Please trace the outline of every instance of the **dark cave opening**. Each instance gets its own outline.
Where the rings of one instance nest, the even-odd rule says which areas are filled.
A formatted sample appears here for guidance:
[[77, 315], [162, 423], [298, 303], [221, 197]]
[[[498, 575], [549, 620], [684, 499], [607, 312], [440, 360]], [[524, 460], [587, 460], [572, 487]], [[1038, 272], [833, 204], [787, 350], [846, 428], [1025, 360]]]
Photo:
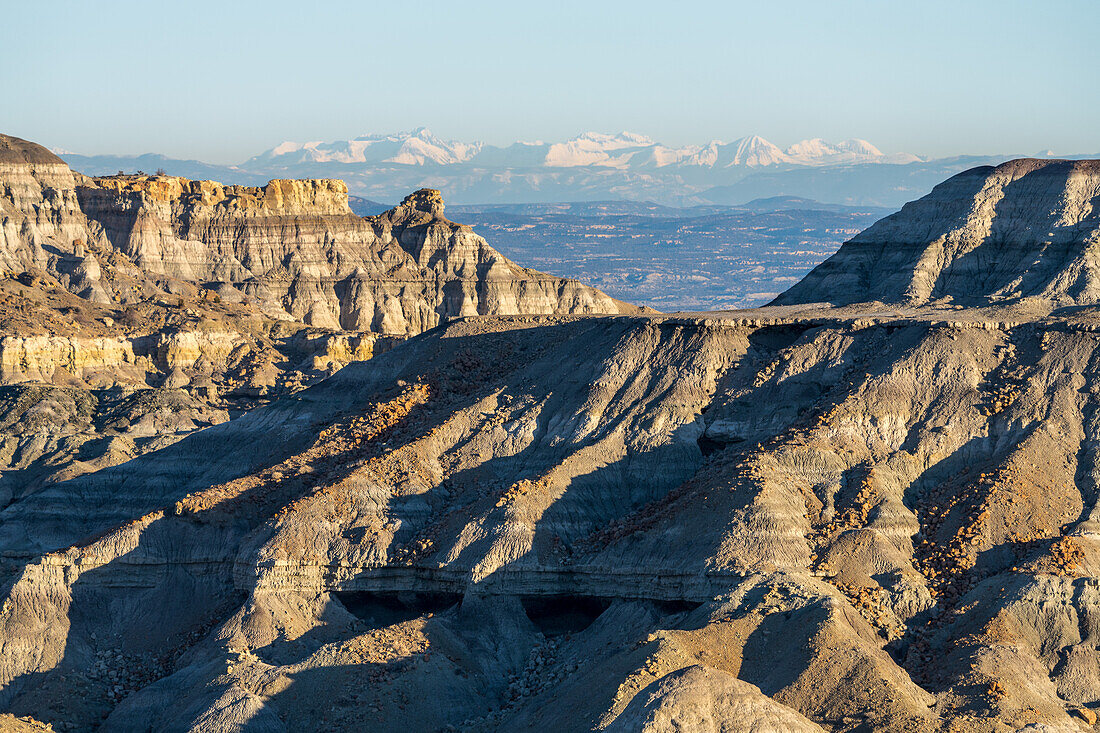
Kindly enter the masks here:
[[670, 615], [691, 612], [702, 606], [704, 602], [677, 599], [671, 600], [656, 600], [652, 601], [653, 605], [662, 613]]
[[727, 444], [722, 442], [716, 441], [706, 437], [705, 433], [696, 440], [703, 456], [706, 457], [725, 448]]
[[587, 596], [525, 596], [520, 599], [526, 614], [544, 636], [554, 636], [577, 633], [587, 628], [610, 607], [613, 599]]
[[388, 592], [343, 591], [333, 593], [343, 606], [356, 617], [374, 627], [380, 628], [412, 620], [428, 614], [435, 614], [446, 610], [458, 604], [462, 598], [462, 594], [435, 592]]

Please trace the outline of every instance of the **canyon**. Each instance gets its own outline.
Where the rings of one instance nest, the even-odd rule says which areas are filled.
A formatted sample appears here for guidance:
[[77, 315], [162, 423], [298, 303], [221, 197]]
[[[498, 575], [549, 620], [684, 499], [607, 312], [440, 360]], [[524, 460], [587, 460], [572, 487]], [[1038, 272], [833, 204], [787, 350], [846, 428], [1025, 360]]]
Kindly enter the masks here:
[[[125, 445], [118, 424], [146, 435], [145, 448], [90, 460], [59, 437], [27, 463], [0, 511], [0, 706], [13, 729], [234, 731], [352, 730], [1072, 731], [1093, 729], [1100, 709], [1100, 387], [1100, 318], [1094, 288], [1100, 167], [1089, 161], [1019, 160], [962, 173], [858, 235], [768, 307], [665, 315], [633, 309], [587, 287], [507, 263], [468, 230], [445, 221], [435, 192], [419, 191], [379, 218], [350, 217], [337, 182], [279, 182], [248, 190], [164, 177], [84, 179], [33, 147], [5, 171], [3, 318], [7, 388], [5, 418]], [[136, 406], [126, 396], [170, 394], [196, 402]], [[212, 336], [233, 323], [245, 350]], [[158, 443], [158, 424], [177, 428]]]

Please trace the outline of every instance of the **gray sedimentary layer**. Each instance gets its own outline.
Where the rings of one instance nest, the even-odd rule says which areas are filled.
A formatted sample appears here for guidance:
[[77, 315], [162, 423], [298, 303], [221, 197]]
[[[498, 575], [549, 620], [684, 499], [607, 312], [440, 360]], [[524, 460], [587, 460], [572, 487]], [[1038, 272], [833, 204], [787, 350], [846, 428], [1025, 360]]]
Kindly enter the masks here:
[[819, 302], [839, 304], [876, 301], [917, 305], [942, 300], [968, 306], [1030, 298], [1043, 299], [1062, 306], [1100, 303], [1100, 161], [1033, 160], [1021, 158], [995, 167], [980, 167], [963, 172], [938, 185], [927, 196], [905, 205], [900, 212], [881, 220], [843, 245], [840, 250], [773, 302], [778, 305]]
[[[227, 421], [220, 421], [118, 465], [101, 465], [11, 497], [0, 517], [0, 708], [69, 729], [218, 731], [382, 728], [416, 730], [1075, 731], [1093, 727], [1100, 702], [1100, 342], [1100, 315], [1060, 272], [1078, 272], [1063, 252], [1091, 246], [1092, 196], [1043, 166], [1026, 161], [944, 184], [931, 204], [911, 207], [853, 246], [789, 295], [792, 305], [699, 317], [545, 315], [460, 317]], [[287, 211], [328, 189], [250, 189], [243, 203], [187, 185], [151, 223], [103, 225], [121, 257], [141, 259], [147, 241], [186, 253], [188, 221], [222, 254], [207, 263], [180, 255], [195, 278], [215, 274], [241, 294], [272, 275], [260, 266], [278, 237], [265, 235], [269, 196]], [[389, 236], [414, 266], [459, 276], [471, 260], [451, 243], [434, 194], [422, 191], [403, 207], [368, 224], [375, 237]], [[972, 271], [962, 248], [1025, 259], [1027, 237], [979, 236], [981, 218], [1019, 232], [1069, 217], [1082, 242], [1036, 251], [1018, 286], [1004, 287], [996, 257]], [[37, 426], [45, 413], [63, 413], [72, 433], [131, 408], [104, 396], [95, 407], [72, 391], [7, 399], [20, 425]], [[162, 349], [131, 344], [135, 361], [179, 384], [231, 353], [192, 335]], [[42, 372], [53, 342], [13, 341], [3, 374]], [[855, 299], [890, 302], [834, 308], [811, 306], [835, 275]], [[101, 344], [65, 370], [87, 384], [110, 349]], [[248, 207], [243, 230], [217, 234], [218, 207]], [[341, 275], [318, 244], [311, 283]], [[131, 423], [167, 421], [164, 404]], [[131, 183], [117, 179], [106, 195], [118, 197]], [[956, 254], [929, 269], [949, 243]], [[976, 308], [956, 308], [965, 288]]]
[[468, 315], [538, 313], [618, 313], [619, 305], [600, 292], [579, 283], [522, 268], [496, 252], [469, 228], [446, 220], [439, 192], [423, 190], [406, 198], [397, 209], [363, 220], [348, 209], [346, 188], [341, 181], [273, 181], [261, 189], [169, 178], [145, 179], [97, 179], [78, 189], [82, 209], [102, 225], [111, 241], [145, 271], [201, 283], [226, 283], [270, 309], [285, 310], [291, 317], [313, 326], [410, 336], [433, 327], [446, 318]]

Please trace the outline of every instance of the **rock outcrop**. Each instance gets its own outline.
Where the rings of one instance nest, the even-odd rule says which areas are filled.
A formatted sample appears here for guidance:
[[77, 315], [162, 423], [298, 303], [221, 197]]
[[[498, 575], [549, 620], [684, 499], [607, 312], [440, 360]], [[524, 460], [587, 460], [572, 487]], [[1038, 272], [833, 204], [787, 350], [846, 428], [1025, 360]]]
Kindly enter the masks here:
[[1036, 298], [1058, 305], [1100, 304], [1100, 160], [1042, 160], [1020, 159], [994, 167], [979, 167], [959, 174], [935, 187], [931, 193], [878, 222], [842, 246], [839, 251], [773, 302], [778, 305], [821, 302], [844, 304], [876, 301], [914, 305], [940, 301], [969, 306]]
[[99, 263], [89, 250], [89, 244], [102, 241], [102, 229], [87, 220], [80, 207], [76, 194], [76, 182], [78, 178], [61, 159], [34, 143], [0, 134], [0, 270], [13, 274], [25, 273], [33, 278], [35, 271], [51, 270], [69, 290], [85, 298], [99, 302], [110, 301], [111, 295], [101, 282]]
[[[1096, 725], [1100, 689], [1100, 307], [1037, 311], [999, 287], [967, 294], [982, 305], [783, 307], [691, 317], [551, 315], [459, 318], [226, 421], [208, 414], [209, 425], [116, 466], [104, 461], [10, 496], [0, 515], [0, 709], [63, 729], [222, 731], [380, 728], [402, 730], [790, 730], [942, 732], [1077, 731]], [[62, 389], [25, 394], [0, 392], [13, 425], [66, 424], [32, 445], [0, 444], [4, 457], [37, 450], [66, 466], [62, 443], [93, 424], [170, 425], [189, 388], [172, 386], [177, 401], [145, 405]], [[134, 359], [174, 365], [166, 380], [192, 383], [221, 347], [197, 331], [161, 348], [132, 348]], [[416, 227], [443, 227], [434, 194], [422, 193], [370, 226], [411, 231], [410, 260], [445, 258]], [[1062, 249], [1039, 248], [1034, 272], [1063, 267]], [[75, 380], [95, 379], [99, 355], [66, 368]], [[324, 349], [334, 357], [363, 346], [337, 340]], [[919, 281], [916, 265], [898, 281]]]
[[432, 328], [449, 317], [492, 314], [618, 313], [623, 306], [596, 290], [579, 283], [522, 268], [496, 252], [469, 228], [446, 220], [440, 192], [424, 189], [409, 196], [394, 210], [363, 220], [348, 208], [346, 187], [339, 180], [272, 181], [262, 189], [164, 177], [99, 178], [78, 189], [82, 209], [103, 226], [113, 245], [146, 271], [202, 284], [222, 283], [257, 301], [262, 308], [314, 326], [406, 336]]
[[[52, 480], [125, 460], [178, 439], [190, 429], [212, 424], [299, 389], [353, 361], [367, 359], [395, 343], [453, 317], [497, 313], [613, 313], [636, 310], [582, 284], [522, 268], [496, 252], [469, 228], [446, 220], [440, 192], [422, 189], [383, 215], [364, 220], [350, 212], [345, 185], [336, 180], [273, 181], [259, 188], [147, 175], [89, 178], [73, 172], [55, 155], [33, 143], [0, 134], [0, 385], [20, 385], [22, 405], [31, 387], [60, 387], [84, 405], [116, 405], [118, 389], [133, 395], [133, 405], [171, 405], [172, 419], [153, 418], [153, 413], [96, 411], [75, 428], [67, 407], [56, 414], [56, 424], [13, 417], [0, 434], [0, 506]], [[31, 403], [44, 415], [61, 392]], [[135, 419], [130, 431], [122, 424], [122, 413]]]
[[639, 693], [606, 730], [612, 733], [672, 733], [682, 731], [694, 731], [700, 733], [770, 733], [774, 731], [786, 731], [790, 733], [820, 733], [822, 729], [796, 712], [777, 703], [760, 692], [758, 688], [726, 672], [701, 665], [683, 668], [664, 676]]

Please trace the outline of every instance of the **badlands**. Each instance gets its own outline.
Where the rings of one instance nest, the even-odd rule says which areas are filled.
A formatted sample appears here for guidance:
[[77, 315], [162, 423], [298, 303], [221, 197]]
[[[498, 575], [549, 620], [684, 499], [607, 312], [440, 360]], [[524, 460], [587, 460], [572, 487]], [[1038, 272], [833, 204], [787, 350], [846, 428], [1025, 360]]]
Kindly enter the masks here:
[[468, 229], [445, 220], [438, 193], [422, 189], [379, 218], [354, 218], [338, 181], [273, 182], [260, 190], [146, 175], [85, 179], [30, 142], [2, 139], [0, 240], [4, 459], [0, 523], [0, 723], [14, 730], [133, 731], [462, 730], [665, 731], [1084, 731], [1096, 725], [1100, 694], [1100, 162], [1022, 160], [964, 172], [858, 235], [773, 304], [753, 311], [665, 315], [641, 312], [580, 284], [527, 270], [504, 259]]

